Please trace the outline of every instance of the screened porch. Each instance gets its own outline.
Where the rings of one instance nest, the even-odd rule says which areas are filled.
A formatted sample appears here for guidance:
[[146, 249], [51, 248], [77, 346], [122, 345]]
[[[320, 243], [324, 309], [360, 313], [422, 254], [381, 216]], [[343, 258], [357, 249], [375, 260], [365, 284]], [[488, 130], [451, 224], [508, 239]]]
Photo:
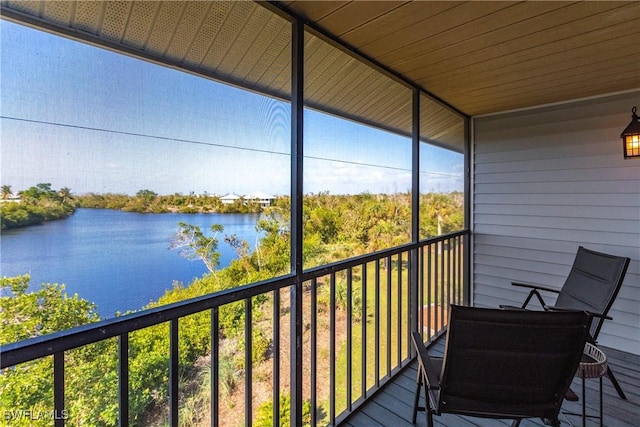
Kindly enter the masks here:
[[[409, 425], [417, 362], [409, 339], [413, 330], [433, 341], [432, 352], [443, 352], [449, 304], [490, 307], [521, 302], [526, 293], [510, 286], [512, 281], [525, 281], [560, 288], [579, 245], [631, 258], [627, 275], [599, 338], [629, 399], [622, 401], [604, 378], [604, 425], [632, 426], [640, 414], [640, 159], [624, 159], [620, 134], [629, 122], [632, 107], [640, 104], [640, 2], [417, 2], [28, 1], [1, 1], [2, 25], [16, 25], [47, 33], [203, 81], [219, 83], [260, 99], [255, 105], [269, 112], [231, 128], [229, 136], [260, 127], [270, 138], [242, 148], [242, 176], [268, 164], [266, 176], [284, 187], [284, 220], [275, 229], [283, 239], [284, 266], [270, 277], [236, 282], [237, 286], [59, 331], [1, 345], [3, 374], [19, 383], [20, 369], [38, 365], [51, 389], [36, 411], [51, 425], [282, 425]], [[397, 223], [387, 220], [361, 227], [384, 235], [360, 252], [331, 246], [332, 261], [309, 254], [308, 224], [322, 223], [332, 215], [310, 218], [307, 208], [337, 174], [350, 167], [357, 171], [343, 181], [357, 201], [353, 212], [390, 196]], [[140, 344], [150, 329], [159, 331], [160, 357], [151, 361], [163, 387], [151, 391], [140, 386]], [[132, 128], [108, 128], [120, 137], [145, 138], [135, 125], [149, 119], [134, 101], [120, 108], [138, 110], [131, 122], [97, 117], [100, 126], [133, 122]], [[225, 318], [230, 311], [242, 321], [235, 325], [239, 345], [234, 370], [226, 370]], [[16, 122], [97, 131], [95, 125], [9, 115], [2, 107], [3, 126]], [[201, 146], [229, 149], [221, 142], [177, 135], [171, 137], [189, 144], [184, 156], [198, 157]], [[182, 153], [155, 134], [145, 162]], [[76, 399], [83, 387], [105, 396], [104, 411], [91, 412]], [[183, 88], [161, 86], [139, 74], [123, 82], [179, 97]], [[203, 355], [184, 357], [184, 339], [194, 330], [204, 331]], [[102, 377], [85, 373], [78, 361], [90, 354], [106, 355]], [[204, 372], [205, 402], [194, 403], [186, 377]], [[435, 420], [442, 425], [502, 425], [493, 421], [446, 416]], [[191, 118], [169, 102], [181, 124], [161, 123], [168, 131], [188, 129]], [[10, 407], [4, 413], [28, 426], [32, 407]], [[53, 112], [67, 100], [49, 98], [42, 93], [42, 110]], [[458, 203], [456, 215], [443, 215], [442, 193]], [[333, 142], [346, 125], [359, 127], [340, 145]], [[595, 381], [588, 381], [588, 409], [596, 409]], [[355, 220], [350, 239], [370, 243]], [[363, 161], [359, 156], [380, 150], [382, 164]], [[371, 193], [367, 185], [378, 177], [382, 190]], [[567, 412], [579, 412], [579, 403], [565, 402]], [[254, 361], [255, 348], [262, 348], [266, 358]], [[336, 119], [329, 127], [316, 117]], [[99, 66], [117, 68], [113, 58]], [[581, 425], [578, 417], [566, 416], [573, 425]], [[27, 44], [27, 51], [47, 48]], [[235, 115], [244, 118], [242, 106]]]

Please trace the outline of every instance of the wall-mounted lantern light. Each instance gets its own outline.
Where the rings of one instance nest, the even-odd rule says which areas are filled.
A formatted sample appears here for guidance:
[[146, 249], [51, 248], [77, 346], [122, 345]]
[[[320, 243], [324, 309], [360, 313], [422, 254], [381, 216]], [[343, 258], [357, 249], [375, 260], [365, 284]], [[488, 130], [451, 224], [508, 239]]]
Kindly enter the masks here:
[[624, 158], [640, 158], [640, 120], [636, 113], [637, 110], [635, 106], [632, 109], [632, 120], [622, 133], [621, 136], [623, 142]]

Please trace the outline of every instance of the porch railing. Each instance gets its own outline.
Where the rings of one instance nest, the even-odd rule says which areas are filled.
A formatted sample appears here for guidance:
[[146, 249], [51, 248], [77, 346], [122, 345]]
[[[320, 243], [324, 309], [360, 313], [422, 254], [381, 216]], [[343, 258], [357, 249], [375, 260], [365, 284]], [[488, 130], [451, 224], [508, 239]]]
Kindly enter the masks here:
[[[214, 426], [246, 424], [251, 426], [256, 420], [256, 408], [264, 403], [264, 393], [255, 393], [258, 385], [263, 388], [267, 379], [272, 409], [272, 425], [280, 425], [282, 398], [289, 396], [291, 383], [301, 388], [305, 410], [292, 424], [337, 425], [413, 359], [409, 336], [413, 330], [421, 331], [425, 339], [433, 339], [443, 332], [447, 319], [447, 308], [450, 303], [466, 304], [468, 281], [465, 274], [469, 231], [450, 234], [306, 270], [299, 279], [292, 275], [246, 285], [205, 296], [97, 322], [0, 347], [0, 368], [5, 369], [40, 358], [53, 357], [53, 414], [69, 414], [65, 409], [65, 352], [115, 337], [118, 341], [118, 425], [127, 427], [130, 423], [129, 341], [133, 332], [156, 325], [168, 324], [169, 344], [165, 361], [169, 365], [168, 390], [168, 421], [173, 427], [180, 423], [179, 325], [187, 316], [207, 311], [211, 313], [210, 381], [211, 385], [210, 424]], [[221, 393], [220, 362], [221, 353], [220, 308], [239, 301], [244, 303], [244, 372], [238, 374], [244, 399], [233, 403], [234, 407], [242, 406], [243, 419], [229, 419], [228, 402]], [[265, 298], [272, 303], [271, 318], [266, 320], [271, 331], [270, 368], [265, 374], [265, 363], [261, 364], [259, 373], [253, 359], [253, 331], [258, 320], [253, 311], [252, 298]], [[293, 302], [287, 296], [298, 280], [303, 280], [303, 308], [300, 319], [289, 319]], [[292, 345], [302, 344], [302, 379], [291, 380], [289, 367]], [[302, 336], [291, 336], [290, 322], [302, 321]], [[65, 416], [55, 416], [55, 425], [65, 425]]]

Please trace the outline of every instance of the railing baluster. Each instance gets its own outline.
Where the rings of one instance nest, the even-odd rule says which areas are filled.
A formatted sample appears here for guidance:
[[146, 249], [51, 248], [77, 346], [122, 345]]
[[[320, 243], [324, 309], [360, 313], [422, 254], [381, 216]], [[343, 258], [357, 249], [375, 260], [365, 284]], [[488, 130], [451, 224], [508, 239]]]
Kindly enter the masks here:
[[460, 299], [459, 296], [459, 290], [458, 273], [457, 275], [458, 269], [458, 265], [459, 261], [458, 256], [458, 239], [454, 237], [453, 242], [453, 249], [452, 254], [453, 260], [453, 271], [452, 271], [454, 286], [455, 304], [459, 304]]
[[172, 319], [170, 322], [170, 358], [169, 363], [170, 367], [169, 372], [169, 398], [170, 420], [170, 425], [173, 427], [177, 426], [179, 421], [179, 350], [179, 335], [178, 330], [179, 324], [178, 319]]
[[445, 319], [444, 315], [445, 307], [448, 308], [448, 299], [449, 297], [448, 292], [447, 271], [447, 253], [445, 241], [441, 241], [441, 278], [442, 282], [441, 289], [443, 300], [443, 308], [441, 312], [443, 321], [442, 325], [445, 326]]
[[458, 261], [457, 265], [457, 269], [458, 281], [457, 279], [458, 287], [458, 303], [463, 305], [463, 282], [462, 278], [463, 258], [462, 246], [463, 242], [462, 236], [457, 236], [457, 246], [456, 244], [457, 251], [457, 257]]
[[386, 286], [387, 294], [387, 298], [386, 307], [387, 311], [386, 322], [386, 341], [387, 345], [386, 352], [387, 359], [386, 368], [386, 376], [390, 377], [391, 375], [391, 319], [392, 315], [391, 310], [392, 298], [392, 294], [391, 290], [392, 286], [391, 261], [391, 257], [390, 255], [386, 257], [386, 268], [387, 288]]
[[311, 409], [311, 425], [314, 426], [317, 424], [317, 367], [317, 279], [313, 278], [311, 282], [311, 311], [310, 315], [311, 341], [310, 357], [311, 369], [310, 377], [311, 399], [310, 403]]
[[455, 296], [454, 301], [455, 304], [459, 304], [458, 291], [458, 278], [457, 274], [458, 268], [458, 247], [456, 239], [452, 239], [451, 256], [452, 260], [453, 260], [451, 268], [451, 280], [453, 283], [453, 295]]
[[433, 282], [434, 292], [434, 307], [435, 311], [433, 316], [434, 320], [434, 326], [433, 330], [437, 331], [440, 329], [439, 324], [439, 312], [441, 311], [442, 301], [439, 295], [439, 288], [441, 287], [439, 277], [439, 252], [440, 247], [437, 241], [434, 245], [433, 262], [433, 276], [434, 284]]
[[380, 384], [380, 263], [379, 259], [375, 259], [375, 300], [374, 304], [375, 318], [375, 383], [376, 389]]
[[432, 293], [432, 255], [433, 245], [428, 243], [427, 248], [427, 295], [428, 299], [427, 310], [427, 321], [428, 339], [431, 339], [433, 327], [432, 317], [432, 312], [435, 302]]
[[419, 315], [418, 320], [419, 325], [418, 328], [418, 332], [423, 335], [424, 331], [425, 321], [424, 316], [424, 293], [425, 289], [424, 274], [424, 247], [420, 247], [418, 250], [418, 261], [417, 265], [418, 271], [418, 311]]
[[244, 299], [245, 305], [245, 324], [244, 326], [245, 350], [245, 426], [252, 426], [252, 315], [251, 298]]
[[274, 290], [273, 305], [273, 426], [280, 426], [280, 290]]
[[455, 275], [456, 269], [456, 256], [455, 239], [449, 239], [449, 258], [450, 278], [451, 284], [450, 282], [451, 302], [453, 304], [457, 304], [457, 296], [456, 273]]
[[218, 427], [219, 423], [219, 359], [219, 307], [216, 306], [211, 309], [211, 358], [210, 363], [211, 385], [211, 427]]
[[362, 329], [361, 338], [361, 370], [362, 374], [361, 379], [361, 396], [366, 399], [367, 395], [367, 320], [367, 265], [365, 262], [361, 267], [361, 290], [362, 304], [360, 320]]
[[441, 300], [440, 311], [440, 317], [441, 322], [440, 323], [442, 329], [445, 325], [445, 318], [444, 314], [446, 306], [445, 299], [445, 285], [444, 281], [445, 277], [445, 255], [444, 245], [443, 241], [439, 241], [440, 263], [440, 291], [441, 295], [440, 302]]
[[454, 251], [451, 239], [447, 239], [447, 263], [446, 261], [447, 269], [448, 293], [448, 304], [455, 304], [456, 297], [455, 290], [455, 280], [453, 272], [455, 259], [454, 258]]
[[336, 331], [336, 321], [335, 317], [336, 303], [336, 298], [335, 294], [336, 290], [336, 285], [335, 281], [336, 279], [335, 272], [332, 272], [330, 276], [330, 345], [330, 419], [330, 423], [335, 425], [335, 411], [336, 401], [335, 403], [336, 385], [335, 359], [336, 353], [336, 339], [335, 335]]
[[118, 395], [119, 403], [119, 427], [129, 427], [129, 366], [128, 362], [129, 344], [129, 337], [127, 333], [125, 333], [119, 336], [119, 357], [118, 364], [119, 368], [118, 383], [119, 391]]
[[397, 258], [397, 321], [396, 319], [397, 325], [396, 324], [397, 332], [397, 365], [400, 366], [402, 359], [402, 318], [403, 320], [402, 311], [402, 287], [403, 283], [402, 276], [402, 253], [398, 253]]
[[455, 272], [456, 260], [455, 254], [456, 254], [455, 246], [455, 242], [451, 239], [449, 239], [449, 262], [450, 276], [450, 280], [451, 304], [457, 304], [457, 292]]
[[346, 342], [347, 346], [347, 373], [346, 396], [346, 406], [348, 411], [351, 411], [352, 407], [352, 377], [353, 373], [352, 366], [352, 336], [353, 338], [352, 329], [353, 316], [352, 297], [352, 270], [350, 267], [347, 271], [347, 283], [346, 287], [347, 309]]
[[[418, 275], [412, 276], [411, 273], [413, 270], [413, 263], [416, 259], [416, 255], [414, 251], [407, 253], [407, 283], [406, 287], [407, 293], [407, 316], [408, 314], [406, 333], [406, 346], [405, 350], [408, 358], [412, 357], [411, 346], [412, 348], [410, 337], [412, 332], [412, 328], [417, 326], [416, 315], [417, 317], [417, 283], [415, 289], [412, 285], [412, 279]], [[408, 320], [410, 319], [415, 319], [412, 321]], [[414, 295], [414, 288], [416, 292]]]
[[56, 352], [53, 356], [54, 361], [53, 364], [54, 386], [54, 423], [55, 427], [61, 427], [65, 425], [66, 412], [65, 407], [65, 373], [64, 352]]
[[447, 307], [449, 307], [452, 301], [452, 294], [454, 291], [451, 279], [451, 241], [447, 238], [445, 247], [446, 251], [445, 250], [446, 260], [446, 272], [447, 290], [446, 288], [447, 296]]

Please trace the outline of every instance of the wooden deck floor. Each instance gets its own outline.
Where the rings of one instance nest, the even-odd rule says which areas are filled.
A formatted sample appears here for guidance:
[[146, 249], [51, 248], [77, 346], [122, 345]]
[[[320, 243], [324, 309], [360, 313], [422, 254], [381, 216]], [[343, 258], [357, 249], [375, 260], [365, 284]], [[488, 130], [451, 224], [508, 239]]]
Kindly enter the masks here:
[[[411, 426], [412, 407], [415, 388], [417, 362], [414, 361], [404, 369], [398, 377], [388, 383], [340, 425], [352, 427], [375, 427], [379, 426], [392, 427]], [[640, 357], [611, 349], [603, 348], [608, 357], [610, 366], [629, 400], [620, 399], [608, 378], [603, 378], [604, 427], [640, 427]], [[448, 414], [434, 417], [434, 423], [439, 426], [471, 427], [476, 426], [498, 426], [511, 425], [511, 420], [495, 420], [458, 416]], [[587, 413], [598, 413], [598, 379], [586, 379]], [[578, 415], [561, 415], [561, 426], [582, 426], [582, 417]], [[564, 401], [563, 412], [581, 413], [582, 403]], [[444, 339], [441, 339], [429, 349], [430, 354], [441, 355], [444, 349]], [[523, 421], [520, 425], [524, 427], [543, 426], [542, 420], [537, 419]], [[572, 388], [577, 394], [581, 396], [581, 379], [575, 379]], [[426, 426], [426, 421], [424, 412], [418, 412], [417, 426]], [[596, 426], [600, 424], [597, 419], [587, 419], [587, 426]]]

